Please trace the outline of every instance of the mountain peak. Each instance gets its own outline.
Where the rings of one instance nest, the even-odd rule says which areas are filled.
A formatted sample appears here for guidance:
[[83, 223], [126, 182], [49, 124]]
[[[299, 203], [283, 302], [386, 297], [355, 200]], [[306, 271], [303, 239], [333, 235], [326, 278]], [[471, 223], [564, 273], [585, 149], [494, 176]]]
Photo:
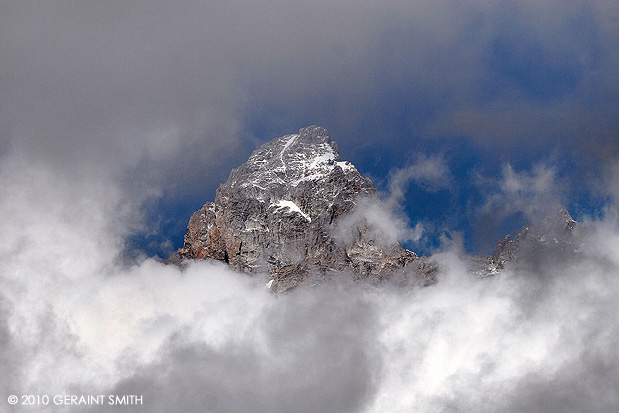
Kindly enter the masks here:
[[298, 135], [299, 141], [303, 142], [312, 143], [331, 143], [330, 137], [328, 132], [325, 128], [316, 125], [312, 125], [304, 128], [301, 128]]
[[297, 192], [295, 188], [301, 188], [306, 187], [308, 183], [316, 182], [326, 179], [338, 168], [345, 175], [352, 174], [350, 178], [363, 181], [363, 191], [369, 193], [375, 191], [370, 181], [362, 178], [354, 166], [350, 163], [341, 161], [337, 145], [330, 137], [326, 129], [318, 126], [312, 126], [300, 129], [298, 134], [286, 135], [269, 141], [253, 152], [247, 162], [232, 171], [226, 184], [235, 190], [248, 191], [256, 198], [265, 201], [275, 192], [280, 196], [282, 192], [286, 193]]
[[354, 217], [358, 212], [357, 203], [359, 199], [378, 200], [377, 192], [370, 180], [363, 177], [351, 162], [341, 161], [336, 142], [331, 140], [327, 130], [319, 126], [310, 126], [299, 130], [298, 134], [286, 135], [269, 141], [253, 152], [244, 164], [232, 170], [227, 181], [218, 188], [214, 202], [208, 202], [190, 218], [184, 246], [168, 261], [177, 262], [188, 259], [212, 259], [224, 261], [236, 270], [251, 273], [267, 273], [270, 279], [269, 285], [279, 292], [291, 288], [312, 275], [323, 276], [335, 273], [351, 273], [357, 278], [382, 279], [407, 266], [411, 266], [415, 275], [424, 284], [433, 282], [435, 268], [414, 253], [406, 250], [399, 243], [378, 239], [366, 219], [347, 220], [347, 225], [352, 225], [351, 237], [338, 237], [344, 217]]

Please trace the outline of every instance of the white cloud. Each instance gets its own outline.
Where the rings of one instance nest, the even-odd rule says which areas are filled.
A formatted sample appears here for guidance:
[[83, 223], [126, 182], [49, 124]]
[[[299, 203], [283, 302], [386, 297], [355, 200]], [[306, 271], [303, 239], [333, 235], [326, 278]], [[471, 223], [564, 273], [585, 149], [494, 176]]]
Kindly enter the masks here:
[[399, 214], [389, 202], [383, 202], [377, 199], [358, 199], [355, 209], [352, 213], [342, 218], [335, 229], [335, 235], [337, 239], [346, 244], [352, 243], [354, 236], [354, 230], [360, 226], [367, 226], [368, 234], [368, 239], [372, 239], [381, 244], [386, 246], [394, 243], [411, 241], [416, 242], [420, 240], [425, 231], [422, 223], [417, 223], [414, 228], [411, 228], [407, 219], [401, 214]]
[[[0, 259], [2, 359], [8, 360], [1, 383], [7, 394], [142, 394], [148, 411], [201, 411], [210, 408], [216, 411], [497, 411], [565, 410], [613, 411], [619, 406], [616, 396], [619, 351], [616, 346], [619, 284], [618, 225], [607, 221], [588, 221], [589, 235], [573, 262], [540, 267], [539, 273], [506, 271], [496, 277], [478, 279], [468, 273], [466, 261], [449, 251], [433, 257], [443, 268], [436, 286], [411, 290], [378, 289], [334, 283], [300, 288], [277, 298], [264, 285], [264, 278], [237, 274], [218, 264], [195, 263], [183, 271], [148, 259], [127, 267], [118, 263], [128, 215], [119, 214], [117, 207], [123, 203], [122, 193], [103, 179], [77, 179], [70, 184], [52, 171], [15, 161], [2, 167], [0, 179], [4, 196], [0, 202]], [[514, 193], [524, 189], [507, 174], [504, 185]], [[528, 177], [544, 186], [541, 172]]]
[[406, 186], [413, 182], [425, 189], [434, 192], [443, 189], [450, 189], [452, 178], [449, 168], [443, 156], [440, 155], [428, 156], [424, 154], [418, 154], [414, 160], [409, 166], [402, 169], [395, 170], [391, 175], [389, 184], [390, 194], [387, 202], [394, 203], [403, 202]]
[[478, 183], [488, 195], [485, 204], [481, 210], [481, 214], [488, 214], [502, 218], [517, 212], [522, 213], [529, 222], [537, 222], [557, 211], [560, 206], [565, 204], [567, 192], [564, 182], [557, 175], [556, 169], [543, 163], [538, 163], [529, 171], [517, 171], [509, 164], [504, 165], [501, 179], [497, 182], [492, 182], [480, 178]]

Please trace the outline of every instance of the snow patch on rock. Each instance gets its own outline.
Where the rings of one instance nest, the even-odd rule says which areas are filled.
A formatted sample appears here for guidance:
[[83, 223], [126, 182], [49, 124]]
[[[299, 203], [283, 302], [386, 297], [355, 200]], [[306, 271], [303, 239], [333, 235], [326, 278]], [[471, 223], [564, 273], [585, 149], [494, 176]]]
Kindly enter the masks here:
[[281, 209], [288, 209], [292, 212], [295, 212], [300, 214], [309, 222], [311, 222], [311, 218], [300, 209], [294, 202], [285, 200], [281, 200], [275, 204], [271, 204], [271, 207], [277, 207], [277, 211]]

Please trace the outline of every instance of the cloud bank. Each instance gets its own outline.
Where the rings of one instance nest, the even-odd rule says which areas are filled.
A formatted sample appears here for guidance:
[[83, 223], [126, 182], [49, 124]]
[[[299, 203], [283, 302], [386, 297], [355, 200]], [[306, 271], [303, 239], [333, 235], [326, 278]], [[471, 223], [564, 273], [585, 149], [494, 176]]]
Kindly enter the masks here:
[[[3, 371], [2, 384], [4, 394], [142, 394], [144, 411], [370, 411], [507, 411], [611, 411], [619, 407], [618, 305], [615, 298], [619, 292], [619, 257], [615, 247], [619, 241], [619, 226], [615, 218], [585, 222], [588, 230], [570, 263], [537, 266], [537, 272], [509, 268], [495, 277], [480, 279], [468, 272], [468, 259], [450, 247], [433, 256], [442, 269], [436, 286], [407, 290], [337, 282], [301, 287], [283, 296], [273, 296], [265, 286], [266, 277], [240, 275], [216, 263], [195, 262], [183, 271], [147, 258], [128, 265], [119, 260], [131, 215], [124, 211], [122, 193], [112, 183], [90, 177], [70, 183], [47, 169], [16, 162], [4, 165], [0, 174], [4, 196], [0, 202], [0, 229], [1, 319]], [[115, 406], [89, 406], [94, 411], [115, 411]], [[66, 411], [84, 411], [84, 406], [64, 406]]]
[[[356, 1], [318, 2], [301, 6], [277, 0], [251, 3], [233, 1], [221, 4], [185, 1], [173, 6], [163, 2], [82, 2], [79, 6], [58, 2], [7, 1], [2, 7], [2, 129], [3, 153], [8, 147], [48, 159], [129, 167], [156, 165], [166, 173], [145, 176], [150, 184], [164, 179], [166, 186], [179, 181], [193, 167], [212, 172], [206, 165], [219, 162], [214, 152], [231, 156], [239, 148], [239, 136], [256, 139], [252, 121], [269, 130], [265, 136], [287, 133], [307, 124], [322, 123], [350, 146], [363, 142], [397, 147], [413, 136], [466, 136], [493, 147], [509, 141], [519, 146], [561, 142], [572, 147], [575, 139], [586, 137], [605, 144], [615, 143], [616, 117], [619, 25], [613, 1], [527, 2], [507, 6], [502, 2], [469, 2], [457, 5], [447, 2]], [[397, 134], [405, 123], [407, 138]]]

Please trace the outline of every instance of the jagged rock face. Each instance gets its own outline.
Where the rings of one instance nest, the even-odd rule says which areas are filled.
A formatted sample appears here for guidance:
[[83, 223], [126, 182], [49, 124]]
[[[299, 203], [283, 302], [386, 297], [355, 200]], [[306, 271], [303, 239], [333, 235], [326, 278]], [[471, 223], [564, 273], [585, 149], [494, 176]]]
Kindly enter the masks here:
[[578, 247], [575, 237], [580, 228], [581, 224], [574, 220], [566, 209], [561, 206], [556, 213], [545, 218], [541, 224], [525, 226], [519, 231], [514, 239], [508, 235], [496, 245], [493, 251], [493, 255], [485, 257], [476, 257], [477, 266], [482, 268], [477, 272], [481, 275], [490, 275], [505, 267], [508, 263], [520, 268], [534, 269], [554, 261], [566, 261], [573, 257]]
[[324, 128], [312, 126], [300, 130], [298, 134], [289, 135], [274, 139], [253, 152], [247, 162], [232, 171], [227, 181], [218, 188], [214, 202], [208, 202], [190, 218], [184, 245], [170, 261], [186, 259], [214, 259], [227, 262], [234, 269], [249, 273], [269, 273], [273, 281], [272, 285], [278, 290], [286, 290], [314, 273], [323, 274], [333, 271], [350, 271], [360, 278], [372, 276], [387, 277], [395, 271], [413, 263], [424, 283], [432, 282], [435, 268], [396, 242], [385, 243], [372, 236], [373, 232], [366, 222], [361, 221], [353, 229], [354, 236], [345, 242], [338, 238], [338, 225], [343, 217], [354, 212], [359, 198], [377, 199], [377, 192], [370, 180], [363, 177], [351, 163], [340, 160], [337, 145], [332, 141]]

